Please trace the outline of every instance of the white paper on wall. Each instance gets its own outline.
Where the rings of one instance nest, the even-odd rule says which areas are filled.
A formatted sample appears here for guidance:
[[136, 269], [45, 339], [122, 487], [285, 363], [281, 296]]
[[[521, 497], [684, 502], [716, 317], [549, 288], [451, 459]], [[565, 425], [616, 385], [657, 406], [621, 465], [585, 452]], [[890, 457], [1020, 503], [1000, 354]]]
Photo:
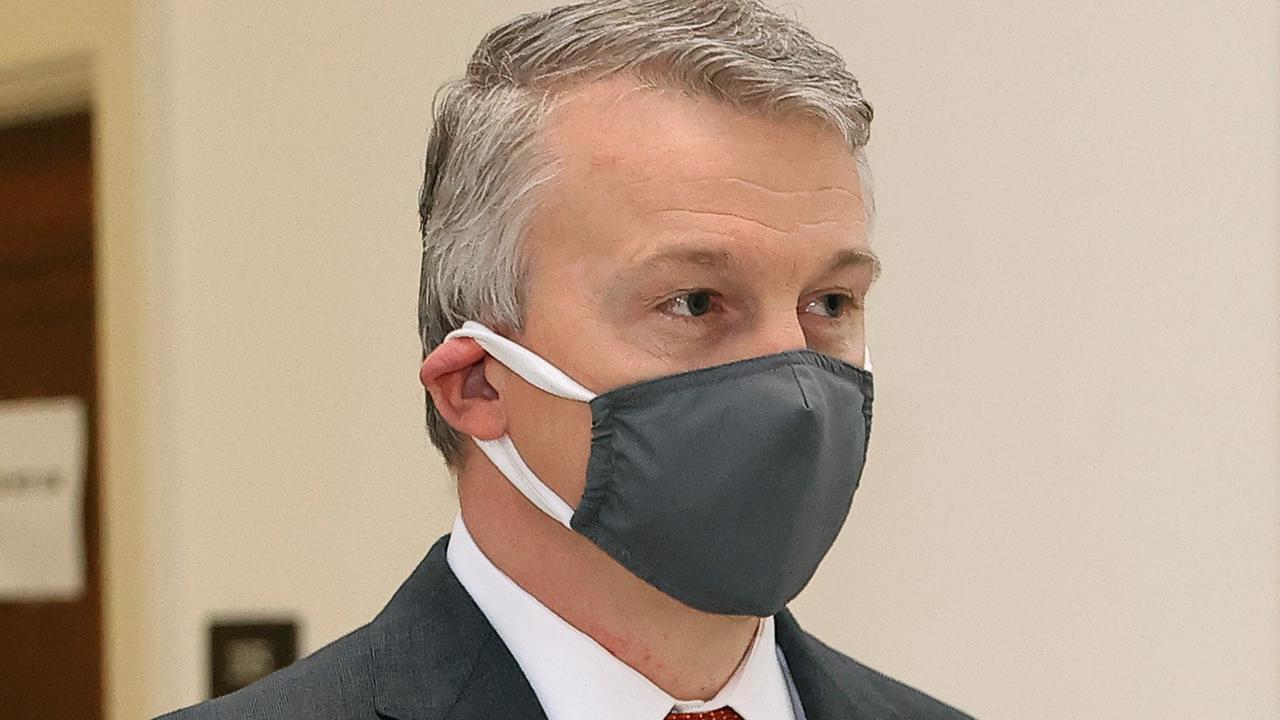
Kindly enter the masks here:
[[88, 429], [85, 404], [79, 398], [65, 397], [0, 402], [0, 601], [73, 600], [84, 592], [83, 500], [84, 496]]

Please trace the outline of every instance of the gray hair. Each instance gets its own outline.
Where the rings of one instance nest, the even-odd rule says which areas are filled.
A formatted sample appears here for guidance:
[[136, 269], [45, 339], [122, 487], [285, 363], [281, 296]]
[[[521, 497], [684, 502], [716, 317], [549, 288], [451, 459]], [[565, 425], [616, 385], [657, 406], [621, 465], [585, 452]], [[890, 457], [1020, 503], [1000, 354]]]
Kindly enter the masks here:
[[[872, 208], [865, 150], [873, 113], [841, 56], [794, 20], [770, 9], [758, 0], [592, 0], [523, 15], [491, 31], [478, 45], [464, 76], [443, 86], [436, 98], [420, 202], [423, 249], [418, 321], [424, 357], [467, 319], [518, 332], [522, 324], [522, 291], [526, 272], [519, 243], [539, 188], [554, 179], [557, 164], [540, 142], [539, 131], [559, 94], [568, 88], [625, 73], [645, 85], [674, 88], [719, 100], [752, 113], [814, 116], [839, 130], [858, 162], [869, 223]], [[441, 416], [427, 395], [427, 425], [432, 440], [453, 468], [460, 462], [463, 439]]]

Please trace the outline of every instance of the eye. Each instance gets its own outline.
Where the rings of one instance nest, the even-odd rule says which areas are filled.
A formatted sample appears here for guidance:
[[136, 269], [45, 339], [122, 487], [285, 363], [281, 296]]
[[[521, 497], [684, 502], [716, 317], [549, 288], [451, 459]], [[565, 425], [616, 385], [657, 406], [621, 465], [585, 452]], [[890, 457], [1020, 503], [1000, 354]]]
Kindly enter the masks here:
[[804, 307], [804, 311], [830, 318], [841, 318], [856, 306], [855, 300], [851, 295], [844, 293], [827, 293], [812, 301]]
[[711, 291], [699, 290], [681, 294], [663, 303], [660, 309], [671, 314], [686, 317], [700, 317], [711, 311], [714, 304], [714, 295]]

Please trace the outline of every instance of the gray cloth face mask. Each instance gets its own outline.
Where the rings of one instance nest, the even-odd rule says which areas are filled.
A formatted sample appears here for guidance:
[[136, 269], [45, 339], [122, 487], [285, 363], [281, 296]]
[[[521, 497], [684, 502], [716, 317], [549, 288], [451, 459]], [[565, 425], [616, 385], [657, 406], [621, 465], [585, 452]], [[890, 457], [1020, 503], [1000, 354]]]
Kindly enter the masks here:
[[710, 613], [764, 617], [777, 613], [804, 588], [831, 547], [845, 521], [862, 473], [870, 430], [873, 392], [869, 356], [863, 369], [829, 356], [806, 350], [784, 352], [636, 383], [596, 395], [526, 348], [472, 321], [447, 337], [474, 338], [488, 354], [534, 386], [556, 396], [591, 404], [593, 434], [584, 493], [576, 511], [544, 484], [524, 462], [508, 436], [492, 441], [472, 439], [506, 478], [534, 504], [557, 521], [591, 540], [630, 572], [688, 606]]

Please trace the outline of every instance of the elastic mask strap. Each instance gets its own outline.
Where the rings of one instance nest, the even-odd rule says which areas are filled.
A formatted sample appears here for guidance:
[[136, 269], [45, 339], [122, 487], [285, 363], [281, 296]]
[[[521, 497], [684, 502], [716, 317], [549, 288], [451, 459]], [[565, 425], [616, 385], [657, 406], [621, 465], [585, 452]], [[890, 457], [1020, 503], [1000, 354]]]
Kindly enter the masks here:
[[480, 323], [468, 320], [462, 327], [448, 334], [445, 339], [468, 338], [475, 340], [488, 354], [533, 386], [560, 398], [582, 402], [589, 402], [596, 397], [595, 393], [584, 387], [547, 361], [521, 345], [496, 333]]
[[[517, 343], [492, 331], [481, 323], [468, 321], [460, 328], [448, 334], [445, 339], [460, 338], [472, 338], [492, 357], [530, 384], [556, 397], [582, 402], [589, 402], [597, 396], [538, 355]], [[505, 435], [495, 440], [472, 439], [479, 448], [518, 491], [543, 512], [563, 525], [569, 528], [573, 508], [542, 482], [522, 458], [509, 436]]]
[[521, 494], [542, 511], [566, 527], [570, 527], [570, 521], [574, 510], [540, 480], [519, 454], [509, 436], [504, 435], [496, 440], [484, 440], [472, 438], [478, 447]]

